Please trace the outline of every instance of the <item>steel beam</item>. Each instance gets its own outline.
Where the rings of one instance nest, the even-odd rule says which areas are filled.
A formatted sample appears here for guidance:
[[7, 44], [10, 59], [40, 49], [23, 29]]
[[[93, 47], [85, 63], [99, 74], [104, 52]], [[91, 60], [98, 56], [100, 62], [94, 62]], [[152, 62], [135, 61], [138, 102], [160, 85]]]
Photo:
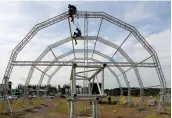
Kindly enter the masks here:
[[[93, 69], [91, 70], [86, 71], [87, 72], [95, 71], [99, 69]], [[85, 71], [80, 71], [81, 72], [76, 72], [76, 74], [84, 73]], [[77, 61], [77, 58], [76, 59]]]
[[101, 68], [97, 71], [90, 77], [88, 79], [89, 81], [102, 71], [102, 69], [105, 67], [103, 67]]
[[132, 32], [129, 33], [129, 34], [121, 44], [117, 49], [111, 58], [112, 60], [113, 58], [122, 46], [129, 37], [130, 36]]
[[81, 77], [87, 79], [89, 79], [87, 77], [79, 75], [76, 75], [76, 77]]
[[76, 78], [76, 80], [87, 80], [89, 79], [83, 78]]
[[[137, 67], [156, 67], [155, 63], [143, 63], [135, 62], [131, 63], [127, 62], [90, 62], [86, 63], [89, 65], [85, 66], [86, 65], [82, 62], [74, 62], [77, 63], [77, 67], [95, 67], [93, 66], [97, 67], [101, 67], [102, 64], [106, 64], [107, 66], [118, 67], [116, 66], [125, 67], [134, 67], [132, 66]], [[11, 64], [14, 66], [72, 66], [73, 62], [72, 61], [68, 62], [70, 61], [54, 61], [54, 63], [51, 62], [53, 61], [15, 61]]]
[[[142, 63], [147, 60], [151, 58], [152, 56], [149, 57], [138, 63]], [[132, 67], [130, 68], [123, 72], [125, 72], [125, 73], [132, 69], [134, 67]], [[119, 76], [122, 74], [118, 75]]]
[[[88, 73], [86, 71], [89, 69], [85, 66], [89, 66], [87, 65], [88, 63], [88, 21], [87, 14], [86, 12], [84, 19], [84, 69], [85, 73], [84, 71], [84, 77], [87, 78], [88, 77]], [[84, 92], [86, 95], [86, 89], [88, 82], [87, 84], [87, 80], [84, 80], [83, 83]], [[86, 107], [88, 106], [86, 105], [85, 105]]]
[[96, 75], [92, 78], [96, 79], [96, 81], [98, 88], [100, 94], [102, 95], [103, 94], [101, 88], [100, 88], [97, 76]]
[[52, 53], [56, 60], [58, 60], [55, 54], [49, 46], [51, 53], [52, 51]]
[[103, 19], [102, 17], [100, 24], [97, 35], [96, 40], [94, 46], [93, 52], [91, 58], [93, 58], [95, 47], [96, 49], [97, 39], [98, 38], [101, 27]]
[[37, 67], [35, 65], [35, 68], [41, 72], [49, 77], [51, 76], [47, 74]]

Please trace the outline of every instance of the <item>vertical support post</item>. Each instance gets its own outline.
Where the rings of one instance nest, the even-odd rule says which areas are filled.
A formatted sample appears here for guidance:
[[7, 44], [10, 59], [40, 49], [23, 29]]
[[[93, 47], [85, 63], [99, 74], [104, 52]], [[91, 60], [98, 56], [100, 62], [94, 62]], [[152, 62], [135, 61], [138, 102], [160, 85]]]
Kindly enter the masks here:
[[[75, 77], [76, 73], [76, 64], [73, 64], [72, 75], [72, 96], [73, 98], [75, 93], [76, 95], [76, 75]], [[76, 106], [76, 102], [72, 100], [71, 102], [72, 106], [72, 115], [73, 117], [71, 118], [75, 118]]]
[[11, 117], [12, 115], [12, 110], [10, 102], [8, 98], [8, 92], [9, 88], [8, 83], [9, 78], [6, 76], [4, 76], [4, 79], [5, 83], [4, 81], [5, 86], [4, 91], [5, 92], [4, 99], [4, 110], [7, 110], [7, 112], [10, 112]]
[[[87, 11], [84, 18], [84, 65], [87, 66], [88, 60], [88, 24]], [[84, 94], [88, 93], [87, 88], [88, 81], [86, 80], [84, 80], [83, 83]], [[88, 74], [87, 72], [88, 68], [84, 67], [84, 72], [85, 70], [84, 75], [84, 77], [87, 78]], [[83, 103], [83, 108], [84, 106], [86, 111], [87, 107], [87, 103], [86, 101], [84, 105]]]
[[[84, 65], [87, 66], [88, 60], [88, 22], [87, 13], [85, 14], [84, 23]], [[87, 84], [87, 80], [84, 80], [84, 86], [83, 84], [84, 90], [84, 94], [86, 94]], [[89, 69], [84, 67], [84, 72], [85, 70], [84, 74], [84, 77], [87, 78], [87, 72], [85, 72]]]
[[95, 104], [95, 115], [96, 113], [95, 118], [98, 118], [98, 101], [96, 99]]
[[92, 113], [93, 111], [92, 115], [93, 113], [93, 118], [98, 118], [98, 101], [96, 100], [92, 102], [92, 106], [93, 110]]
[[93, 101], [92, 103], [92, 107], [93, 111], [92, 109], [93, 118], [96, 118], [96, 112], [95, 105], [95, 101]]
[[76, 78], [75, 73], [76, 75], [75, 71], [76, 73], [76, 67], [74, 63], [73, 72], [73, 79], [72, 77], [73, 85], [73, 95], [76, 94]]
[[120, 98], [124, 97], [123, 96], [123, 90], [124, 89], [120, 88]]
[[40, 88], [38, 84], [36, 87], [37, 96], [40, 97], [40, 89], [38, 88]]
[[73, 118], [73, 101], [70, 101], [70, 118]]
[[91, 96], [91, 84], [90, 86], [91, 83], [89, 79], [88, 88], [88, 92]]
[[[73, 78], [71, 76], [70, 85], [70, 95], [72, 98], [73, 90], [73, 86], [72, 82]], [[72, 71], [72, 73], [73, 73], [73, 72]]]
[[70, 116], [71, 104], [70, 103], [72, 102], [68, 101], [68, 118], [70, 118]]
[[104, 67], [102, 70], [102, 80], [101, 91], [103, 92], [101, 92], [103, 96], [104, 92]]
[[[95, 77], [93, 77], [92, 85], [91, 90], [91, 94], [92, 94], [94, 83]], [[93, 94], [94, 94], [94, 93], [93, 92]]]

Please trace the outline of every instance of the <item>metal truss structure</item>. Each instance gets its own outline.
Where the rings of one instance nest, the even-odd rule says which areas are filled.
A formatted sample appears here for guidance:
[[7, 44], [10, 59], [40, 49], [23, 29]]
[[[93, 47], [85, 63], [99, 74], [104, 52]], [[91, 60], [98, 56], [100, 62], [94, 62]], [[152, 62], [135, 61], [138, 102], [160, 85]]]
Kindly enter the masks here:
[[[51, 62], [53, 61], [35, 61], [37, 62], [33, 61], [16, 61], [11, 64], [14, 66], [72, 66], [73, 64], [73, 62], [69, 61], [68, 62], [64, 61], [54, 61], [54, 63]], [[118, 67], [116, 66], [123, 67], [155, 67], [157, 66], [153, 63], [139, 63], [135, 62], [137, 63], [120, 62], [89, 62], [88, 61], [87, 66], [94, 68], [94, 67], [96, 68], [101, 67], [101, 64], [104, 63], [108, 65], [109, 66]], [[76, 62], [79, 64], [76, 66], [81, 67], [85, 66], [84, 62]]]
[[[119, 79], [119, 78], [115, 72], [116, 71], [114, 71], [109, 67], [106, 68], [116, 77], [118, 85], [119, 85], [121, 92], [121, 97], [123, 94], [123, 92], [120, 80]], [[129, 97], [131, 97], [131, 93], [130, 86], [128, 82], [126, 74], [125, 74], [123, 69], [119, 66], [116, 67], [123, 73], [125, 82], [128, 88], [129, 92]], [[38, 86], [39, 87], [40, 87], [42, 83], [44, 77], [46, 73], [51, 67], [52, 66], [48, 66], [48, 67], [43, 70], [45, 71], [42, 71], [42, 73]], [[47, 84], [47, 87], [50, 83], [51, 79], [54, 75], [54, 74], [58, 72], [58, 70], [63, 66], [58, 66], [52, 73], [49, 77]], [[63, 54], [55, 58], [60, 59], [69, 55], [73, 53], [73, 51], [69, 51], [69, 52]], [[95, 55], [96, 54], [103, 57], [107, 59], [109, 59], [110, 57], [108, 58], [108, 56], [98, 51], [94, 50], [95, 51]], [[75, 49], [75, 53], [83, 53], [84, 50], [82, 49]], [[99, 62], [99, 63], [101, 62], [93, 58], [88, 58], [88, 60], [91, 60], [95, 62]], [[94, 51], [89, 49], [88, 52], [88, 53], [92, 53]], [[75, 59], [76, 60], [80, 58], [75, 58], [71, 60], [72, 63]], [[54, 61], [51, 62], [54, 63], [55, 59]], [[39, 91], [39, 89], [38, 87], [38, 91]]]
[[[77, 63], [73, 63], [71, 74], [70, 80], [71, 94], [69, 98], [68, 97], [69, 105], [69, 111], [68, 118], [74, 118], [78, 116], [76, 110], [76, 102], [80, 101], [84, 101], [86, 102], [88, 101], [92, 103], [92, 114], [90, 118], [99, 118], [99, 111], [97, 105], [99, 98], [102, 98], [106, 96], [104, 93], [104, 70], [106, 66], [106, 64], [102, 64], [100, 68], [96, 69], [96, 72], [93, 73], [91, 77], [87, 78], [89, 77], [82, 76], [82, 79], [84, 83], [89, 83], [87, 86], [87, 84], [84, 86], [89, 88], [88, 89], [84, 88], [82, 89], [85, 89], [83, 93], [81, 94], [77, 94], [76, 89], [76, 82], [77, 80], [81, 80], [80, 78], [78, 79], [77, 76], [78, 76], [78, 72], [76, 72], [77, 66], [78, 68]], [[99, 90], [99, 94], [92, 94], [93, 86], [93, 84], [96, 79], [96, 82]], [[100, 74], [98, 73], [102, 73], [101, 80], [101, 87], [100, 89], [99, 83], [97, 78], [97, 74]], [[93, 70], [87, 70], [90, 68], [86, 66], [82, 68], [87, 68], [88, 69], [80, 72], [79, 73], [83, 73], [88, 72]], [[91, 81], [92, 79], [92, 86], [90, 85]], [[87, 105], [86, 103], [86, 107], [87, 109]], [[85, 58], [82, 59], [85, 60]]]
[[[144, 38], [136, 29], [136, 28], [114, 17], [103, 12], [93, 12], [77, 11], [77, 18], [84, 18], [84, 38], [79, 38], [76, 40], [84, 40], [84, 50], [80, 49], [78, 50], [74, 49], [73, 38], [69, 37], [58, 42], [48, 46], [35, 61], [16, 61], [17, 56], [19, 53], [25, 46], [37, 33], [39, 31], [47, 27], [66, 19], [68, 19], [71, 36], [72, 36], [71, 26], [69, 18], [68, 12], [65, 12], [59, 15], [37, 24], [33, 28], [24, 38], [13, 50], [8, 64], [6, 69], [2, 83], [6, 85], [5, 105], [6, 109], [12, 113], [11, 107], [8, 98], [7, 92], [8, 88], [7, 89], [7, 84], [9, 80], [14, 66], [31, 66], [25, 84], [26, 84], [25, 93], [25, 97], [27, 97], [27, 92], [28, 88], [27, 87], [29, 84], [33, 74], [35, 68], [42, 72], [42, 74], [38, 86], [38, 91], [45, 75], [49, 77], [47, 84], [49, 85], [52, 78], [62, 66], [73, 66], [73, 61], [77, 59], [75, 53], [84, 53], [84, 58], [84, 62], [75, 62], [78, 67], [84, 68], [84, 77], [87, 78], [87, 74], [88, 68], [93, 67], [101, 68], [103, 64], [107, 65], [107, 69], [114, 75], [120, 88], [121, 88], [121, 84], [119, 79], [117, 75], [110, 67], [117, 67], [122, 74], [124, 78], [126, 84], [128, 88], [128, 101], [131, 102], [131, 88], [127, 79], [126, 72], [133, 69], [137, 79], [140, 90], [140, 96], [143, 97], [144, 91], [144, 86], [137, 67], [152, 67], [156, 68], [157, 75], [158, 75], [161, 86], [162, 86], [161, 91], [160, 103], [158, 108], [158, 112], [164, 112], [164, 105], [166, 90], [166, 82], [157, 54], [155, 51], [148, 43]], [[126, 30], [130, 32], [129, 34], [120, 46], [117, 45], [98, 36], [103, 20], [107, 21]], [[140, 62], [134, 62], [121, 47], [125, 42], [132, 33], [135, 37], [151, 56]], [[97, 18], [101, 19], [101, 21], [97, 36], [88, 36], [88, 24], [89, 18]], [[112, 57], [110, 57], [95, 50], [96, 45], [97, 41], [117, 50]], [[73, 50], [66, 53], [60, 56], [56, 57], [56, 56], [52, 49], [69, 42], [72, 41]], [[118, 51], [124, 57], [127, 62], [116, 62], [112, 59]], [[53, 61], [41, 61], [44, 57], [50, 50], [55, 58]], [[69, 55], [74, 54], [74, 59], [69, 61], [60, 61], [58, 60], [64, 57]], [[96, 54], [109, 60], [109, 62], [102, 62], [101, 60], [97, 60], [92, 57]], [[88, 40], [94, 40], [95, 42], [93, 50], [88, 49]], [[56, 70], [50, 75], [46, 74], [47, 72], [52, 66], [58, 66]], [[88, 62], [89, 58], [88, 59], [88, 55], [91, 51], [92, 55], [90, 59], [95, 62]], [[143, 63], [152, 57], [153, 63]], [[47, 66], [45, 70], [41, 70], [36, 66]], [[132, 67], [127, 70], [125, 72], [121, 67]], [[87, 81], [84, 81], [83, 86], [89, 87]], [[121, 90], [121, 96], [123, 93], [122, 88]], [[71, 77], [76, 78], [75, 75]], [[102, 70], [104, 74], [104, 69]], [[73, 90], [75, 88], [70, 88]]]

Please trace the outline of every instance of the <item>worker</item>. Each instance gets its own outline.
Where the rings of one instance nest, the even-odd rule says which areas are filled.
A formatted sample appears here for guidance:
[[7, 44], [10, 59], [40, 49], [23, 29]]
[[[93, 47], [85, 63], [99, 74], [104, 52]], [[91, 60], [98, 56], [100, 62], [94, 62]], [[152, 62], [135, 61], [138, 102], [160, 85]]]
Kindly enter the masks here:
[[74, 22], [74, 18], [73, 15], [77, 13], [77, 8], [73, 5], [69, 4], [68, 7], [69, 9], [68, 14], [69, 12], [69, 17], [71, 17], [71, 22]]
[[108, 104], [111, 104], [111, 97], [109, 95], [108, 100]]
[[75, 46], [77, 43], [76, 38], [81, 37], [82, 33], [81, 35], [81, 31], [78, 27], [77, 29], [76, 27], [77, 33], [75, 31], [73, 37], [75, 40]]

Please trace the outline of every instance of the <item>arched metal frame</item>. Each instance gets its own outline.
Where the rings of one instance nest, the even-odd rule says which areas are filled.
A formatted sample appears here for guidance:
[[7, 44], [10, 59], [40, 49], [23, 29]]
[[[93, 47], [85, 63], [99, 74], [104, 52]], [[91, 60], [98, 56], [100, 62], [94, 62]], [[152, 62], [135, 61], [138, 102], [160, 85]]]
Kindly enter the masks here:
[[[136, 29], [136, 28], [118, 19], [103, 12], [92, 12], [78, 11], [77, 13], [77, 17], [82, 18], [88, 17], [85, 19], [90, 18], [101, 18], [126, 30], [133, 34], [135, 37], [149, 53], [150, 54], [153, 61], [157, 66], [156, 65], [156, 70], [159, 78], [160, 84], [162, 85], [161, 94], [162, 92], [161, 99], [163, 105], [166, 91], [166, 83], [165, 79], [160, 63], [156, 52], [155, 51], [148, 43], [143, 37]], [[18, 54], [24, 47], [34, 36], [38, 31], [63, 20], [68, 18], [68, 12], [66, 12], [54, 17], [49, 19], [34, 26], [34, 27], [24, 38], [13, 50], [8, 64], [6, 69], [4, 77], [2, 82], [7, 85], [7, 83], [9, 80], [13, 67], [12, 62], [17, 60], [16, 59]], [[144, 87], [141, 84], [141, 79], [139, 74], [137, 68], [134, 68], [134, 70], [136, 74], [140, 87]], [[105, 40], [104, 44], [105, 43], [108, 43], [106, 44], [112, 47], [114, 47], [116, 46], [112, 43]], [[31, 76], [34, 70], [34, 67], [31, 67], [28, 77]], [[117, 49], [117, 51], [122, 52], [122, 50], [119, 46]], [[45, 54], [43, 54], [36, 60], [40, 60]], [[133, 61], [129, 58], [126, 60], [131, 62]], [[60, 43], [62, 43], [66, 41], [71, 39], [69, 38]], [[44, 50], [46, 51], [46, 52], [50, 50], [48, 49]], [[123, 57], [125, 54], [124, 52], [120, 54], [124, 54]], [[29, 83], [29, 81], [26, 81], [26, 83]], [[74, 45], [73, 47], [73, 52], [74, 50]], [[74, 54], [75, 56], [75, 51]], [[29, 80], [28, 78], [27, 80]], [[6, 99], [8, 99], [7, 97]], [[98, 35], [97, 36], [98, 38]], [[94, 54], [94, 51], [93, 52]]]
[[[53, 44], [52, 44], [45, 49], [44, 52], [34, 61], [41, 61], [37, 59], [43, 59], [43, 57], [40, 58], [40, 56], [41, 56], [46, 53], [46, 54], [48, 53], [47, 49], [49, 49], [51, 51], [55, 58], [52, 62], [52, 63], [64, 57], [73, 53], [74, 53], [74, 51], [70, 51], [61, 55], [57, 57], [55, 55], [53, 51], [51, 50], [54, 48], [55, 48], [59, 46], [58, 44], [61, 44], [62, 46], [62, 40], [61, 41], [57, 42]], [[109, 44], [111, 44], [111, 48], [113, 45], [113, 48], [118, 49], [119, 49], [119, 46], [118, 46], [114, 44], [109, 42], [110, 41], [105, 40], [102, 38], [94, 36], [90, 36], [89, 35], [88, 40], [96, 40], [106, 45]], [[128, 80], [126, 74], [122, 68], [121, 67], [117, 67], [122, 74], [124, 78], [126, 84], [128, 88], [128, 93], [129, 99], [127, 100], [131, 102], [131, 97], [130, 99], [131, 93], [131, 88], [128, 82]], [[109, 61], [114, 62], [114, 60], [110, 57], [102, 53], [95, 50], [96, 49], [92, 50], [90, 49], [87, 51], [92, 52], [94, 51], [94, 53], [109, 60]], [[40, 86], [46, 73], [51, 67], [52, 66], [50, 66], [46, 67], [43, 71], [38, 85], [38, 87]], [[31, 77], [34, 71], [32, 70], [32, 66], [31, 68], [28, 75], [26, 82], [26, 86], [28, 85], [31, 79]], [[51, 79], [54, 75], [61, 67], [62, 66], [57, 67], [54, 72], [50, 75], [49, 74], [49, 78], [47, 84], [48, 86], [50, 83]], [[125, 56], [127, 56], [127, 58], [131, 58], [125, 53], [121, 48], [121, 50], [119, 50], [120, 53], [122, 51], [123, 54], [122, 54], [126, 60]], [[85, 51], [81, 49], [75, 49], [75, 53], [79, 52], [82, 53]], [[112, 74], [114, 75], [118, 78], [117, 74], [115, 73]], [[63, 40], [66, 40], [67, 39], [69, 42], [68, 38], [64, 39]], [[81, 40], [83, 39], [79, 39], [77, 40]], [[67, 43], [66, 41], [64, 42]], [[138, 71], [137, 73], [139, 73]]]
[[[132, 62], [134, 61], [129, 60], [132, 59], [121, 49], [118, 48], [120, 47], [108, 41], [103, 39], [103, 38], [98, 37], [98, 38], [95, 36], [90, 36], [89, 35], [88, 40], [96, 40], [104, 44], [109, 46], [109, 44], [112, 48], [116, 49], [119, 49], [119, 53], [120, 52], [126, 60], [128, 60], [130, 61], [128, 62]], [[64, 43], [65, 42], [66, 44], [69, 38], [65, 38], [67, 39], [63, 39], [66, 41], [62, 41], [62, 40], [47, 47], [35, 61], [39, 61], [49, 52], [47, 51], [48, 49], [52, 51], [53, 48], [55, 48], [59, 46], [59, 44], [62, 45], [61, 41], [62, 42]], [[31, 79], [32, 75], [34, 71], [34, 67], [32, 66], [30, 69], [27, 79], [26, 83], [26, 87], [28, 85]], [[55, 58], [52, 62], [52, 63], [57, 60], [67, 55], [74, 53], [76, 53], [76, 48], [74, 52], [70, 51], [66, 53], [65, 54], [58, 57], [55, 56]], [[99, 55], [107, 59], [109, 59], [109, 61], [114, 62], [114, 60], [110, 57], [106, 55], [104, 55], [101, 53], [95, 50], [93, 50], [92, 52], [94, 51], [95, 54], [95, 52]], [[48, 66], [48, 67], [44, 69], [40, 79], [41, 80], [40, 82], [42, 81], [45, 74], [51, 67], [52, 66]], [[126, 74], [122, 68], [120, 67], [118, 67], [119, 71], [121, 71], [121, 74], [122, 72], [124, 78], [128, 81], [127, 78]], [[130, 88], [130, 86], [131, 85], [127, 84], [127, 87]], [[134, 73], [138, 73], [136, 75], [140, 74], [139, 73], [138, 71]], [[54, 73], [50, 75], [50, 77], [54, 74], [56, 73], [52, 72]], [[83, 39], [79, 39], [77, 40], [81, 40]], [[143, 88], [142, 86], [139, 88]], [[52, 53], [54, 54], [53, 51]], [[127, 58], [130, 58], [131, 59], [129, 59]]]

